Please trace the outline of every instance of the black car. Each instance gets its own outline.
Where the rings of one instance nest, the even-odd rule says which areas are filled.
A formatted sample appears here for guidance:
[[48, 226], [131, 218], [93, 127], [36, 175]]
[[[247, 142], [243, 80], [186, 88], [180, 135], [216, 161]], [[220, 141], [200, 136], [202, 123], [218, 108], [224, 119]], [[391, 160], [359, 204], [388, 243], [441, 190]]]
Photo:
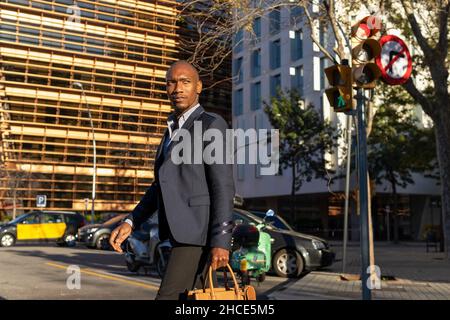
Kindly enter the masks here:
[[77, 241], [84, 243], [87, 247], [91, 248], [95, 248], [105, 250], [110, 250], [109, 240], [111, 233], [122, 221], [129, 214], [119, 214], [102, 223], [94, 224], [90, 224], [83, 227], [78, 230]]
[[43, 241], [56, 240], [57, 244], [62, 246], [66, 245], [71, 246], [75, 244], [76, 235], [79, 228], [85, 224], [85, 218], [80, 214], [75, 212], [65, 211], [40, 211], [36, 210], [21, 215], [10, 222], [0, 226], [0, 246], [5, 247], [13, 246], [18, 241]]
[[[305, 272], [329, 266], [334, 262], [335, 254], [331, 249], [326, 240], [316, 237], [293, 231], [291, 227], [290, 230], [279, 229], [273, 225], [268, 225], [264, 230], [275, 240], [272, 244], [272, 269], [278, 276], [285, 277], [297, 277]], [[238, 222], [251, 223], [256, 224], [261, 223], [262, 218], [242, 209], [235, 208], [233, 214], [233, 221]]]

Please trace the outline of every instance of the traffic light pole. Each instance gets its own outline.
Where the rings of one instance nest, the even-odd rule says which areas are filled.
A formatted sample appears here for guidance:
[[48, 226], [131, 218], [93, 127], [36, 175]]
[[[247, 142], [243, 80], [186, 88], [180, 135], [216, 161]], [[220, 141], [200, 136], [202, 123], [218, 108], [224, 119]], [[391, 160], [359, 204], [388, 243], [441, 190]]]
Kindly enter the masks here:
[[358, 141], [358, 165], [359, 187], [359, 198], [360, 220], [360, 237], [361, 259], [361, 268], [362, 296], [363, 300], [371, 300], [371, 289], [368, 287], [370, 274], [369, 273], [370, 260], [369, 251], [369, 243], [368, 198], [367, 167], [367, 149], [365, 115], [365, 98], [363, 89], [358, 88], [356, 99], [357, 99], [357, 119]]

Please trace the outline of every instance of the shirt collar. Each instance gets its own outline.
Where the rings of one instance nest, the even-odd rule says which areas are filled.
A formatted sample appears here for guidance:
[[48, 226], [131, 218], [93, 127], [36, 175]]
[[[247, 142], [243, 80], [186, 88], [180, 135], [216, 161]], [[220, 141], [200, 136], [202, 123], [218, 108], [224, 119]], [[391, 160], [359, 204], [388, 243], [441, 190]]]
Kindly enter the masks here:
[[198, 102], [194, 107], [191, 108], [187, 111], [183, 113], [180, 117], [178, 121], [179, 126], [178, 126], [180, 129], [190, 116], [200, 105]]
[[[201, 106], [200, 105], [198, 102], [194, 107], [192, 107], [188, 110], [182, 114], [178, 120], [178, 128], [181, 128], [183, 125], [194, 111]], [[170, 114], [167, 120], [168, 128], [169, 132], [169, 136], [172, 137], [172, 126], [174, 122], [175, 120], [176, 122], [176, 117], [175, 113], [171, 113], [173, 114]]]

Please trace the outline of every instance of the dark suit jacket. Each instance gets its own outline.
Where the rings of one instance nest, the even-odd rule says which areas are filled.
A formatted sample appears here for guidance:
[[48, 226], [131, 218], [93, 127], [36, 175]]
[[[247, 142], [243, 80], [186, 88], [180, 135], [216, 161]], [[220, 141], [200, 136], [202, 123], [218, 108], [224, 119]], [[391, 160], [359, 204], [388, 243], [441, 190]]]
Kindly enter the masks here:
[[[155, 180], [128, 218], [133, 221], [133, 227], [136, 228], [158, 209], [160, 224], [160, 235], [167, 236], [166, 230], [161, 230], [166, 224], [169, 228], [174, 239], [179, 243], [223, 248], [230, 249], [232, 222], [233, 199], [235, 192], [232, 168], [232, 164], [207, 164], [203, 162], [199, 164], [175, 164], [171, 161], [170, 154], [172, 149], [178, 142], [172, 141], [168, 148], [167, 156], [165, 158], [162, 150], [165, 136], [169, 134], [167, 129], [158, 149], [154, 165]], [[214, 128], [220, 130], [225, 138], [225, 130], [229, 127], [224, 119], [216, 114], [207, 112], [200, 106], [191, 114], [182, 127], [190, 132], [194, 141], [194, 121], [201, 121], [203, 130]], [[191, 159], [193, 160], [194, 147], [191, 146]], [[201, 144], [202, 148], [206, 146], [207, 142]], [[226, 144], [223, 140], [224, 151]]]

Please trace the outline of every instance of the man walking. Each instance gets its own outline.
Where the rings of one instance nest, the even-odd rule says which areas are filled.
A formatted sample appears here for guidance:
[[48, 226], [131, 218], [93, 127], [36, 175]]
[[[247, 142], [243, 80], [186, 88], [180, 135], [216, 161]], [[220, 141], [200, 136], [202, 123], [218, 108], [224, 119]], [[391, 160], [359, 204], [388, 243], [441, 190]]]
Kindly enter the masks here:
[[[156, 300], [172, 299], [180, 299], [182, 292], [201, 286], [199, 275], [203, 274], [210, 263], [214, 270], [228, 264], [231, 234], [233, 226], [232, 217], [234, 189], [232, 166], [226, 163], [225, 157], [217, 162], [186, 163], [176, 164], [171, 160], [171, 151], [178, 142], [173, 139], [180, 129], [187, 130], [193, 138], [191, 143], [197, 139], [203, 140], [194, 130], [194, 122], [199, 122], [203, 129], [215, 129], [220, 131], [224, 140], [222, 146], [226, 145], [225, 141], [227, 124], [219, 115], [207, 112], [198, 103], [202, 87], [197, 70], [186, 61], [177, 61], [168, 70], [166, 76], [167, 93], [175, 112], [168, 117], [168, 126], [160, 144], [155, 159], [154, 171], [155, 179], [139, 203], [125, 221], [111, 233], [110, 242], [115, 251], [122, 252], [120, 244], [154, 212], [158, 210], [160, 240], [170, 239], [173, 249]], [[201, 158], [204, 150], [197, 150], [192, 146], [192, 152], [202, 152]]]

